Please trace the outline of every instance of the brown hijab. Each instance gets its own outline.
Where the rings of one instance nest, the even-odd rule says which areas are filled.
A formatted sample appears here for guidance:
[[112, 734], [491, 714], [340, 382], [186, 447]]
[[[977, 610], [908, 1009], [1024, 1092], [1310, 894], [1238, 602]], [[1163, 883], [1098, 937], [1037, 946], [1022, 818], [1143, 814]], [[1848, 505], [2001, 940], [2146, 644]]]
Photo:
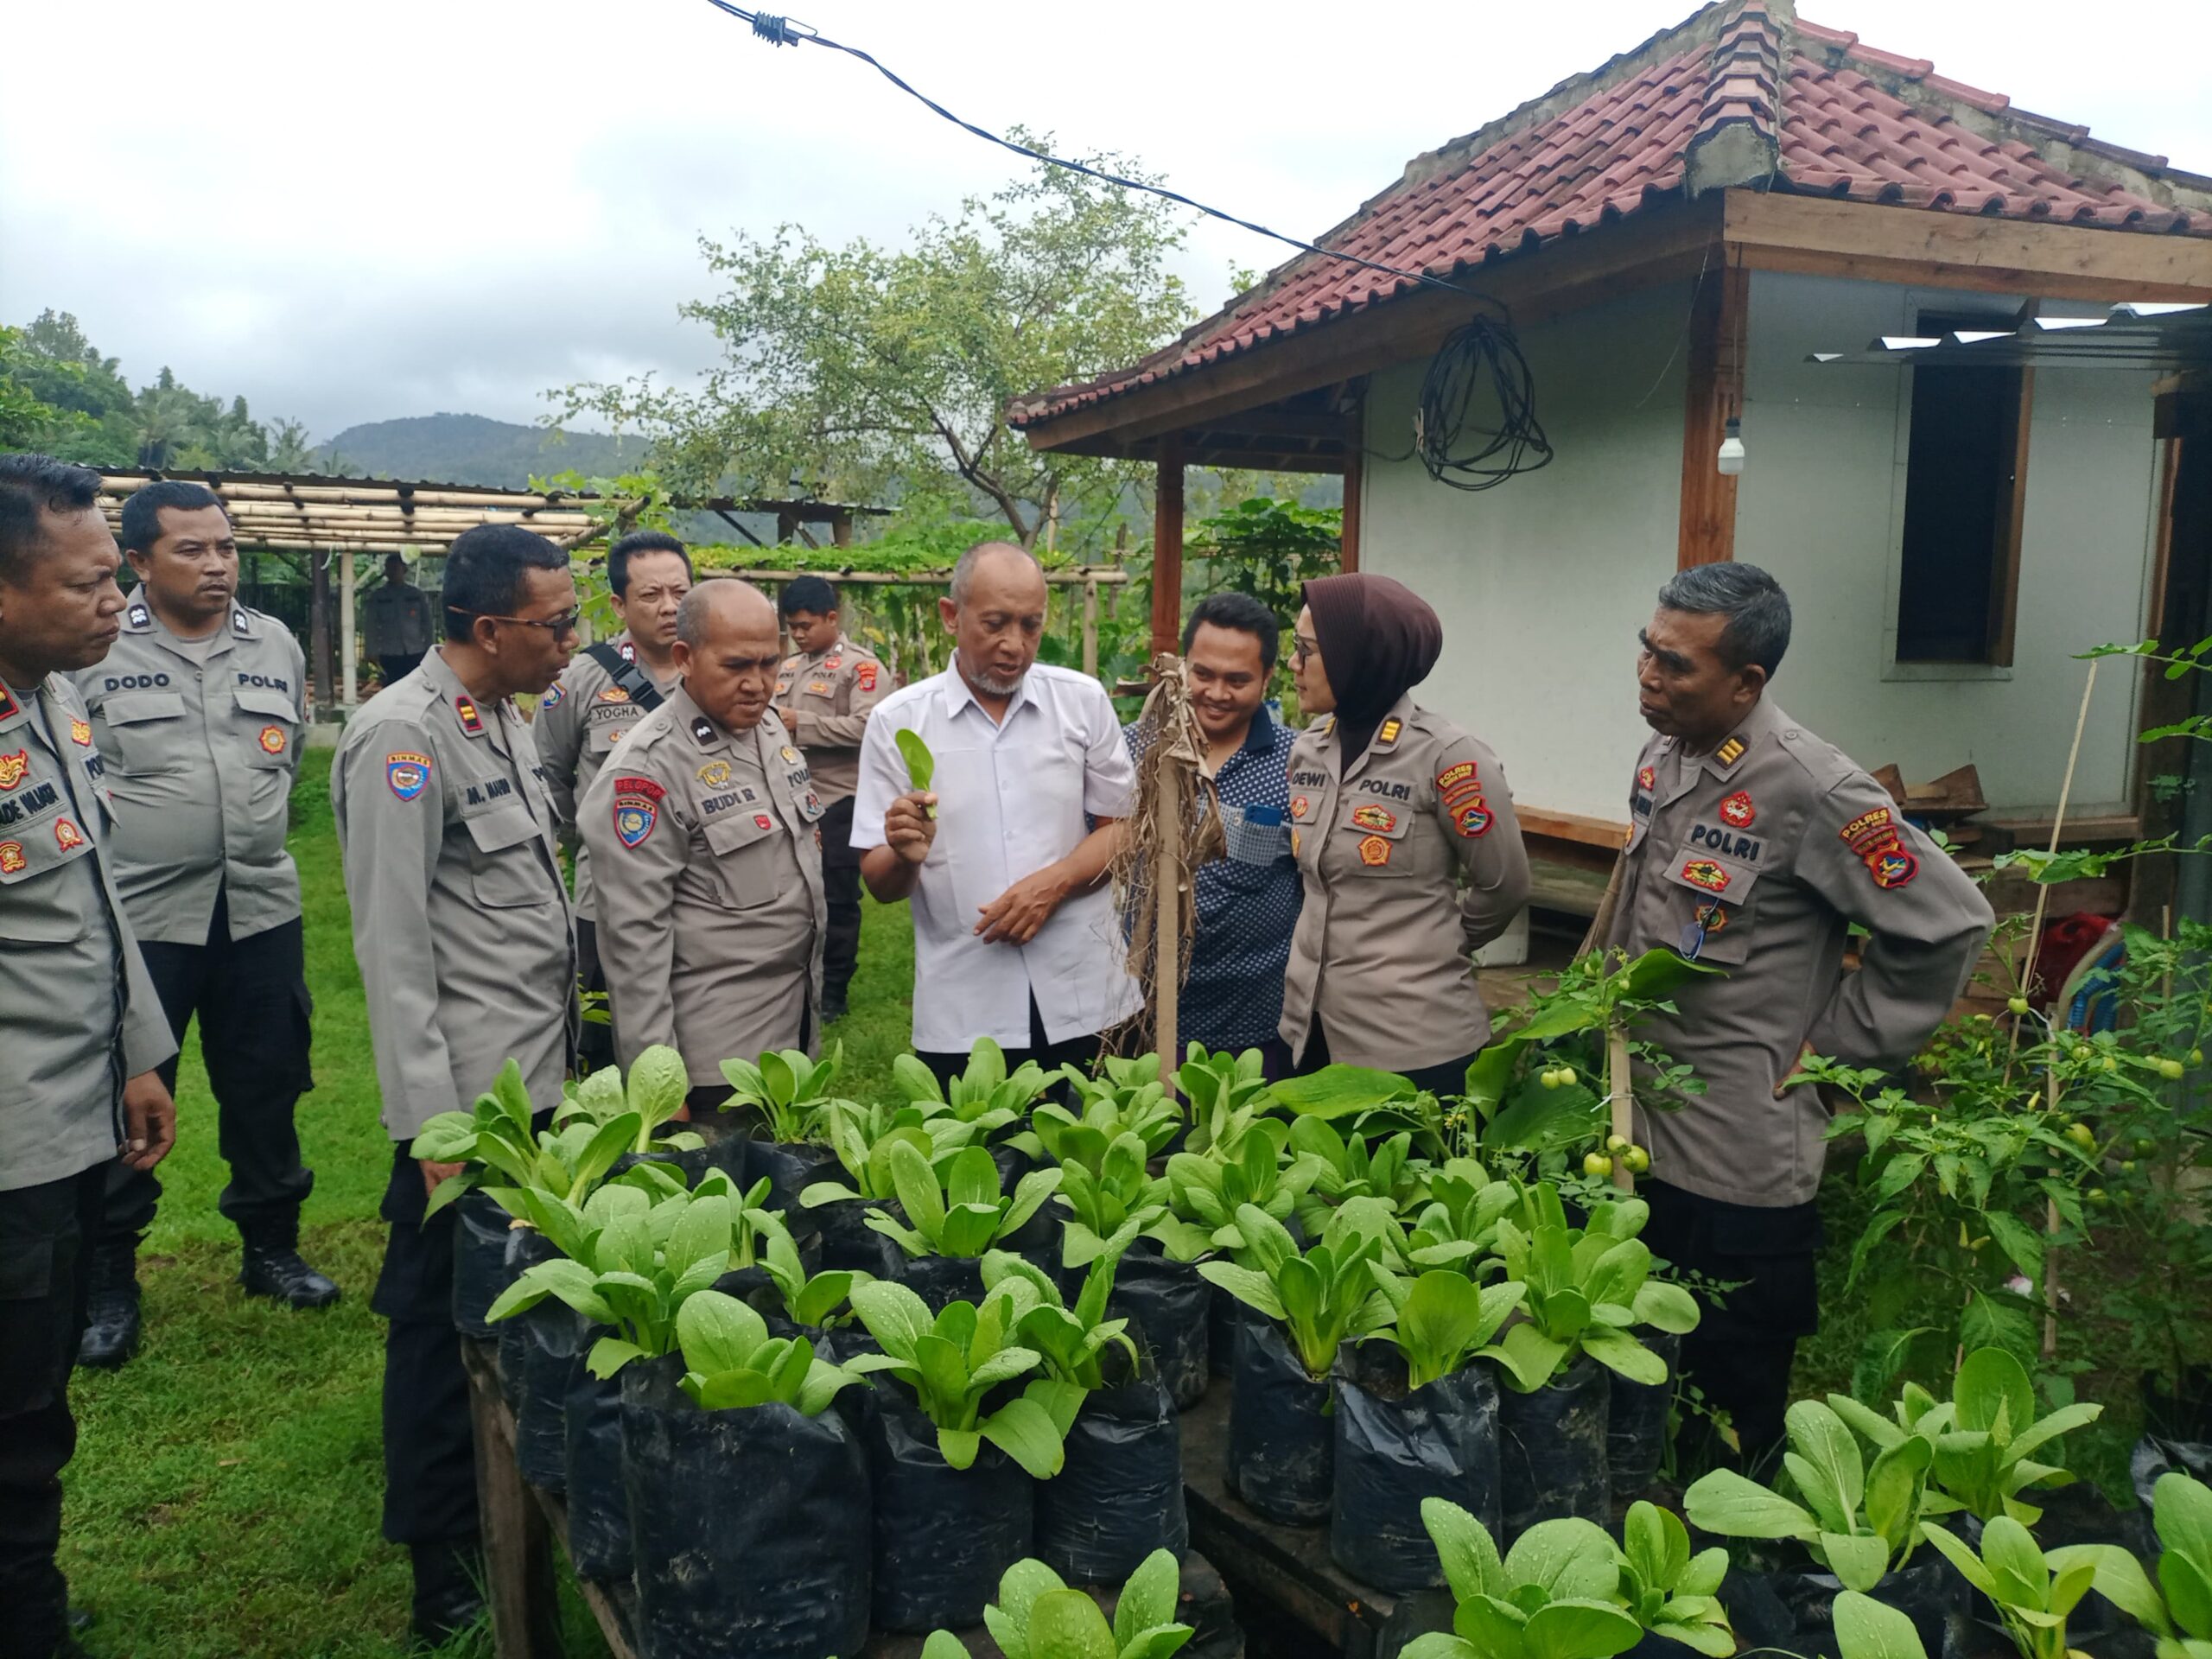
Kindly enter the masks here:
[[1304, 599], [1312, 613], [1316, 639], [1337, 703], [1337, 722], [1346, 763], [1363, 752], [1381, 722], [1402, 696], [1427, 677], [1441, 652], [1441, 626], [1433, 607], [1406, 587], [1389, 576], [1361, 573], [1325, 577], [1304, 583]]

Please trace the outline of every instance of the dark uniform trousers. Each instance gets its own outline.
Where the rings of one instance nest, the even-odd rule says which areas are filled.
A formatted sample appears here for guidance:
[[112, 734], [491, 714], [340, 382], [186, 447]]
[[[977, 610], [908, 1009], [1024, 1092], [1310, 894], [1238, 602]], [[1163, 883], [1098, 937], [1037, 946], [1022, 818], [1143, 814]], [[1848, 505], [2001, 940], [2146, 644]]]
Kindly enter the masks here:
[[[299, 1211], [315, 1181], [303, 1164], [293, 1113], [299, 1096], [313, 1084], [309, 1068], [311, 1000], [304, 978], [302, 921], [298, 918], [240, 940], [229, 938], [226, 894], [218, 893], [207, 944], [201, 947], [142, 940], [139, 948], [174, 1035], [181, 1046], [189, 1021], [197, 1014], [207, 1077], [219, 1109], [219, 1147], [232, 1177], [219, 1198], [219, 1210], [250, 1239], [270, 1238], [281, 1247], [295, 1243]], [[162, 1185], [154, 1173], [132, 1170], [118, 1160], [109, 1166], [103, 1244], [129, 1250], [154, 1219]], [[159, 1069], [163, 1084], [174, 1092], [179, 1061], [174, 1057]]]
[[77, 1435], [66, 1391], [87, 1315], [89, 1248], [100, 1224], [106, 1166], [96, 1166], [73, 1177], [0, 1193], [0, 1656], [47, 1656], [59, 1649], [64, 1632], [66, 1586], [55, 1562], [63, 1509], [60, 1472], [73, 1452]]
[[855, 798], [849, 796], [828, 806], [818, 825], [827, 909], [823, 962], [824, 996], [836, 1001], [845, 995], [855, 970], [861, 925], [861, 855], [850, 846]]
[[586, 1018], [582, 1023], [576, 1046], [580, 1076], [617, 1064], [611, 1015], [611, 1001], [606, 998], [607, 986], [596, 941], [596, 922], [592, 918], [577, 917], [575, 921], [578, 982], [581, 993], [600, 993], [599, 1012], [610, 1016], [603, 1021]]
[[[1041, 1015], [1033, 994], [1028, 1002], [1029, 1047], [1005, 1050], [1005, 1060], [1009, 1073], [1032, 1059], [1050, 1075], [1065, 1065], [1072, 1065], [1087, 1072], [1096, 1064], [1103, 1047], [1102, 1033], [1085, 1034], [1052, 1044], [1046, 1038]], [[942, 1088], [949, 1090], [951, 1079], [965, 1074], [970, 1058], [968, 1052], [937, 1052], [915, 1050], [916, 1056], [931, 1071]], [[1046, 1096], [1071, 1106], [1073, 1091], [1064, 1084], [1056, 1084]]]
[[1783, 1445], [1790, 1371], [1797, 1340], [1815, 1332], [1819, 1316], [1815, 1265], [1823, 1235], [1816, 1202], [1772, 1208], [1746, 1206], [1696, 1194], [1647, 1179], [1637, 1187], [1650, 1209], [1642, 1237], [1656, 1256], [1723, 1287], [1713, 1295], [1698, 1294], [1701, 1321], [1684, 1340], [1679, 1374], [1702, 1392], [1707, 1406], [1728, 1413], [1739, 1444], [1738, 1455], [1717, 1459], [1763, 1474]]
[[391, 1230], [372, 1308], [388, 1321], [382, 1409], [385, 1484], [383, 1536], [402, 1545], [460, 1544], [477, 1536], [478, 1516], [469, 1391], [453, 1315], [454, 1242], [457, 1211], [451, 1206], [423, 1223], [429, 1198], [420, 1166], [405, 1142], [395, 1145], [392, 1174], [378, 1212]]

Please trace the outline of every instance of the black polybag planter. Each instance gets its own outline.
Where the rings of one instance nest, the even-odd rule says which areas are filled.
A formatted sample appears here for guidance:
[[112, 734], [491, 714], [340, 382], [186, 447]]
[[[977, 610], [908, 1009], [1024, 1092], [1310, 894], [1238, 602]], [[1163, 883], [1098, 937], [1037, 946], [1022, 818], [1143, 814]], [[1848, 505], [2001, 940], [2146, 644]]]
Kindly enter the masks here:
[[1230, 1293], [1209, 1281], [1208, 1336], [1208, 1361], [1211, 1376], [1225, 1378], [1233, 1375], [1236, 1364], [1238, 1330], [1246, 1317], [1246, 1306]]
[[976, 1257], [931, 1256], [905, 1257], [899, 1264], [898, 1279], [918, 1295], [933, 1316], [956, 1300], [980, 1303], [983, 1294], [981, 1260]]
[[877, 1393], [863, 1431], [874, 1491], [874, 1622], [880, 1630], [926, 1632], [940, 1626], [961, 1630], [979, 1624], [1005, 1570], [1029, 1553], [1033, 1528], [1033, 1486], [1030, 1476], [996, 1446], [985, 1440], [969, 1470], [953, 1470], [938, 1452], [936, 1427], [904, 1396], [903, 1386], [893, 1383]]
[[1268, 1519], [1291, 1524], [1311, 1524], [1327, 1518], [1332, 1497], [1333, 1427], [1329, 1412], [1330, 1383], [1310, 1376], [1279, 1326], [1271, 1321], [1249, 1318], [1239, 1328], [1232, 1387], [1228, 1464], [1230, 1480], [1246, 1504]]
[[1179, 1559], [1189, 1545], [1182, 1478], [1179, 1420], [1162, 1381], [1147, 1365], [1130, 1382], [1093, 1391], [1086, 1396], [1067, 1437], [1061, 1474], [1036, 1485], [1034, 1554], [1071, 1583], [1120, 1582], [1156, 1549], [1166, 1548]]
[[[621, 1173], [640, 1163], [656, 1163], [669, 1166], [681, 1176], [688, 1191], [695, 1188], [710, 1169], [721, 1169], [741, 1192], [747, 1185], [747, 1142], [742, 1136], [722, 1135], [695, 1148], [659, 1150], [642, 1154], [628, 1153], [619, 1156], [609, 1176]], [[684, 1127], [680, 1123], [664, 1126], [670, 1132], [682, 1132]]]
[[460, 1334], [480, 1340], [494, 1340], [499, 1334], [484, 1316], [512, 1281], [507, 1264], [508, 1238], [512, 1217], [484, 1192], [470, 1191], [454, 1206], [456, 1215], [454, 1240], [453, 1318]]
[[[1947, 1628], [1960, 1611], [1959, 1590], [1964, 1583], [1931, 1547], [1923, 1547], [1925, 1554], [1904, 1570], [1889, 1573], [1869, 1594], [1910, 1618], [1926, 1654], [1943, 1653]], [[1783, 1573], [1773, 1575], [1773, 1587], [1790, 1615], [1796, 1630], [1795, 1651], [1819, 1655], [1837, 1652], [1833, 1608], [1842, 1586], [1839, 1580], [1826, 1572]]]
[[[552, 1341], [567, 1344], [566, 1358], [572, 1358], [576, 1315], [550, 1298], [531, 1311], [497, 1321], [499, 1370], [504, 1393], [515, 1411], [517, 1462], [526, 1481], [556, 1492], [564, 1484], [564, 1433], [562, 1400], [566, 1381], [566, 1363], [533, 1363], [533, 1353], [540, 1349], [533, 1331], [541, 1324], [552, 1329]], [[507, 1235], [506, 1276], [510, 1284], [529, 1268], [562, 1255], [558, 1249], [533, 1228], [515, 1227]]]
[[1179, 1410], [1196, 1403], [1205, 1395], [1211, 1378], [1209, 1358], [1211, 1305], [1215, 1287], [1198, 1273], [1195, 1264], [1173, 1261], [1157, 1253], [1137, 1254], [1133, 1249], [1120, 1259], [1109, 1307], [1110, 1316], [1128, 1316], [1149, 1348], [1154, 1363]]
[[1667, 1365], [1667, 1379], [1659, 1384], [1637, 1384], [1616, 1374], [1611, 1378], [1606, 1442], [1611, 1493], [1628, 1497], [1640, 1497], [1656, 1478], [1665, 1454], [1667, 1422], [1675, 1388], [1681, 1340], [1680, 1334], [1646, 1330], [1636, 1334]]
[[754, 1181], [765, 1174], [772, 1183], [766, 1206], [782, 1214], [794, 1236], [819, 1230], [819, 1211], [808, 1211], [799, 1204], [799, 1195], [816, 1182], [842, 1180], [845, 1173], [832, 1148], [815, 1142], [787, 1143], [756, 1140], [748, 1144], [747, 1169]]
[[1527, 1395], [1506, 1387], [1499, 1391], [1499, 1441], [1503, 1471], [1503, 1537], [1509, 1541], [1541, 1520], [1577, 1516], [1604, 1525], [1609, 1516], [1610, 1492], [1607, 1464], [1607, 1428], [1611, 1371], [1586, 1355], [1544, 1387]]
[[819, 1236], [821, 1268], [826, 1270], [857, 1270], [881, 1278], [892, 1274], [899, 1248], [893, 1240], [867, 1224], [871, 1215], [880, 1211], [903, 1224], [904, 1211], [896, 1200], [847, 1199], [830, 1202], [801, 1211], [812, 1218]]
[[627, 1580], [632, 1573], [632, 1558], [627, 1501], [623, 1489], [620, 1376], [604, 1381], [591, 1376], [583, 1361], [598, 1337], [609, 1333], [606, 1325], [586, 1325], [580, 1331], [578, 1356], [569, 1368], [564, 1400], [565, 1474], [569, 1551], [578, 1578], [599, 1580]]
[[1445, 1581], [1436, 1548], [1421, 1521], [1421, 1504], [1427, 1497], [1445, 1498], [1470, 1512], [1496, 1535], [1502, 1510], [1497, 1387], [1487, 1370], [1471, 1365], [1408, 1392], [1403, 1357], [1385, 1344], [1342, 1347], [1333, 1370], [1335, 1441], [1330, 1550], [1338, 1565], [1358, 1580], [1398, 1594], [1440, 1587]]
[[809, 1419], [785, 1404], [703, 1411], [680, 1391], [681, 1357], [634, 1362], [622, 1371], [623, 1478], [629, 1503], [639, 1602], [637, 1628], [639, 1659], [817, 1659], [858, 1653], [868, 1630], [872, 1528], [865, 1458], [849, 1423], [833, 1410]]

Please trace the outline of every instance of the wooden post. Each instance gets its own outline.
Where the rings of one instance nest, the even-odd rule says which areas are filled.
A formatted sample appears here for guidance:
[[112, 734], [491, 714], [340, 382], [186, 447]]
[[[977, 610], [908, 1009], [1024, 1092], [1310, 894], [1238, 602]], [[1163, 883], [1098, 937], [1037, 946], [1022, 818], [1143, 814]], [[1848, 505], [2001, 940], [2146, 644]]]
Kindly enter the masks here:
[[557, 1587], [547, 1519], [524, 1484], [505, 1414], [499, 1408], [496, 1382], [476, 1376], [469, 1389], [481, 1537], [496, 1659], [562, 1659]]
[[318, 708], [327, 709], [336, 703], [330, 632], [331, 592], [329, 563], [332, 555], [327, 549], [317, 548], [311, 552], [310, 646], [312, 670]]
[[[1607, 1059], [1611, 1135], [1634, 1142], [1630, 1065], [1625, 1027], [1616, 1024], [1608, 1033]], [[1633, 1192], [1634, 1178], [1623, 1156], [1614, 1153], [1612, 1179], [1616, 1187], [1624, 1192]]]
[[1083, 670], [1085, 675], [1095, 677], [1098, 671], [1098, 625], [1099, 585], [1095, 579], [1085, 581], [1083, 615], [1082, 648], [1083, 652]]
[[1151, 655], [1176, 652], [1179, 635], [1184, 524], [1184, 470], [1182, 435], [1172, 432], [1160, 438], [1154, 539]]
[[1180, 802], [1179, 776], [1174, 765], [1160, 766], [1157, 820], [1160, 827], [1156, 854], [1160, 866], [1154, 873], [1156, 905], [1154, 961], [1156, 1034], [1161, 1082], [1172, 1097], [1174, 1092], [1173, 1077], [1179, 1065], [1178, 1021], [1180, 981], [1179, 887], [1182, 876], [1182, 841], [1185, 830]]
[[1738, 480], [1719, 474], [1716, 459], [1729, 417], [1741, 417], [1743, 398], [1742, 345], [1745, 336], [1748, 279], [1740, 264], [1707, 272], [1694, 297], [1690, 322], [1678, 531], [1678, 568], [1732, 559]]
[[340, 656], [343, 706], [351, 710], [359, 702], [355, 556], [350, 552], [341, 556], [339, 620]]
[[1341, 515], [1339, 569], [1347, 574], [1359, 571], [1362, 551], [1361, 538], [1364, 469], [1364, 398], [1354, 403], [1345, 419], [1346, 451]]
[[[1112, 569], [1118, 573], [1123, 571], [1128, 543], [1128, 525], [1125, 519], [1116, 524], [1115, 544], [1110, 561]], [[1120, 587], [1118, 583], [1109, 588], [1106, 597], [1106, 614], [1109, 619], [1117, 619]]]
[[852, 515], [849, 511], [841, 511], [832, 514], [831, 522], [833, 545], [842, 548], [852, 545], [853, 531]]

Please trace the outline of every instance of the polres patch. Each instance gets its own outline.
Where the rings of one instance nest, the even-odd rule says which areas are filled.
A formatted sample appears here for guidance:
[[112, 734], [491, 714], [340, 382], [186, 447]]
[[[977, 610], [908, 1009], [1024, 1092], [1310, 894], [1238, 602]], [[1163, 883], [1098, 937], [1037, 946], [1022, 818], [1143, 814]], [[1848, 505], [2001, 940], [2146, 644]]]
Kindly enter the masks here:
[[426, 755], [410, 752], [396, 752], [388, 754], [385, 761], [388, 784], [394, 796], [404, 801], [412, 801], [422, 794], [432, 773], [432, 760]]
[[878, 665], [872, 662], [863, 662], [857, 666], [855, 677], [858, 687], [862, 692], [871, 692], [875, 690], [878, 676]]
[[1475, 779], [1477, 776], [1476, 764], [1471, 761], [1462, 761], [1445, 769], [1436, 776], [1435, 782], [1440, 791], [1447, 791], [1460, 785]]
[[1733, 879], [1723, 867], [1709, 860], [1691, 859], [1686, 861], [1680, 870], [1681, 879], [1696, 887], [1718, 893], [1726, 891]]

